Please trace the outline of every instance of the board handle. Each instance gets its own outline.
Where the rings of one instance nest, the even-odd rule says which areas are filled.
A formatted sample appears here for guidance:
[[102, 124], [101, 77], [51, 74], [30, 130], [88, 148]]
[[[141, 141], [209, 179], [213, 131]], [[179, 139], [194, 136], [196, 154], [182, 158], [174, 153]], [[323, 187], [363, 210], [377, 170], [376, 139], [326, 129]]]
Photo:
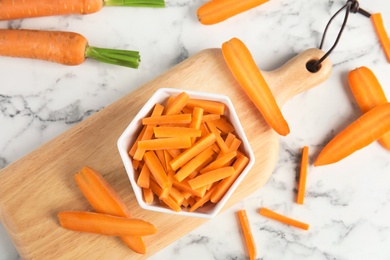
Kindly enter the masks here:
[[319, 69], [315, 72], [310, 72], [307, 66], [308, 62], [317, 61], [325, 54], [321, 49], [313, 48], [304, 51], [291, 59], [282, 66], [273, 71], [260, 71], [268, 84], [274, 95], [278, 104], [281, 106], [292, 97], [298, 94], [322, 83], [329, 77], [332, 69], [332, 62], [327, 58], [321, 63]]

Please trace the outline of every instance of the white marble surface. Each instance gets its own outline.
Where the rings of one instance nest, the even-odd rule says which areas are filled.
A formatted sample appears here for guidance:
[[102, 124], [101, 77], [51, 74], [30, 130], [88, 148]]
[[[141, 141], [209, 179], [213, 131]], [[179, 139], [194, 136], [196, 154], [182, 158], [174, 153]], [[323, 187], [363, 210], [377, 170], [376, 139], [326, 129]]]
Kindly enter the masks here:
[[[357, 14], [352, 14], [340, 43], [330, 58], [334, 65], [332, 74], [326, 82], [315, 88], [294, 98], [282, 108], [292, 130], [291, 134], [280, 139], [281, 144], [278, 163], [271, 178], [265, 186], [220, 215], [164, 249], [149, 259], [246, 259], [246, 253], [235, 213], [239, 209], [243, 208], [247, 210], [258, 251], [258, 259], [390, 259], [390, 153], [378, 144], [374, 143], [336, 164], [320, 167], [309, 167], [305, 205], [297, 205], [294, 201], [296, 193], [296, 173], [299, 166], [300, 148], [308, 144], [312, 161], [323, 146], [332, 136], [359, 116], [360, 112], [349, 90], [346, 80], [348, 71], [358, 66], [368, 66], [375, 72], [386, 93], [390, 98], [390, 65], [386, 60], [369, 19]], [[220, 47], [223, 42], [233, 37], [238, 37], [245, 42], [252, 52], [259, 67], [264, 70], [274, 69], [296, 54], [308, 48], [318, 47], [327, 20], [346, 2], [339, 0], [272, 0], [261, 6], [216, 25], [208, 26], [201, 25], [196, 18], [196, 9], [206, 1], [198, 0], [168, 0], [165, 9], [129, 8], [104, 8], [101, 12], [86, 16], [74, 16], [39, 18], [0, 22], [0, 28], [54, 29], [76, 31], [86, 36], [92, 46], [140, 50], [142, 58], [140, 68], [136, 70], [89, 61], [79, 66], [71, 67], [40, 61], [0, 57], [0, 169], [12, 163], [79, 122], [162, 73], [186, 58], [205, 48]], [[311, 224], [310, 230], [305, 232], [265, 218], [256, 213], [262, 205]], [[382, 0], [360, 0], [361, 7], [371, 12], [382, 12], [385, 24], [390, 34], [390, 2]], [[0, 260], [17, 260], [18, 255], [2, 226], [0, 226]], [[334, 23], [330, 29], [324, 49], [329, 49], [341, 24], [342, 14]]]

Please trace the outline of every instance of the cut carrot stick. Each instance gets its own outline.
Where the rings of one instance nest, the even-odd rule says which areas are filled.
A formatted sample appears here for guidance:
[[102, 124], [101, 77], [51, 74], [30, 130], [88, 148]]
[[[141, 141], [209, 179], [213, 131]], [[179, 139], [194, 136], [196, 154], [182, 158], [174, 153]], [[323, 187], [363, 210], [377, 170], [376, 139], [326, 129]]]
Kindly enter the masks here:
[[230, 188], [237, 178], [241, 173], [247, 165], [249, 161], [249, 158], [243, 155], [239, 154], [236, 160], [233, 165], [234, 170], [234, 174], [231, 176], [224, 179], [216, 185], [216, 189], [214, 191], [212, 195], [211, 200], [213, 203], [218, 203]]
[[176, 137], [200, 137], [201, 135], [201, 131], [198, 127], [198, 129], [189, 127], [171, 127], [162, 126], [158, 127], [154, 127], [154, 134], [156, 138]]
[[[20, 29], [0, 29], [0, 37], [1, 41], [0, 48], [0, 56], [7, 56], [12, 57], [36, 59], [54, 62], [69, 66], [82, 64], [87, 57], [102, 62], [134, 68], [138, 68], [140, 59], [140, 54], [136, 51], [122, 50], [106, 49], [94, 47], [89, 45], [87, 39], [83, 36], [77, 33], [71, 32], [34, 30]], [[3, 0], [0, 3], [0, 12], [5, 11], [2, 6]]]
[[[365, 113], [373, 108], [378, 105], [387, 103], [388, 102], [384, 92], [377, 78], [373, 72], [368, 68], [363, 66], [355, 69], [349, 72], [348, 76], [348, 80], [350, 88], [362, 112]], [[379, 141], [385, 148], [390, 150], [390, 132], [380, 138]]]
[[166, 188], [168, 184], [168, 179], [167, 174], [164, 169], [155, 153], [153, 151], [149, 151], [145, 153], [144, 157], [145, 163], [149, 169], [158, 184], [161, 188]]
[[202, 122], [205, 122], [214, 121], [220, 118], [220, 115], [218, 114], [205, 114], [207, 115], [203, 115], [202, 118]]
[[164, 115], [152, 117], [147, 117], [142, 119], [142, 123], [145, 125], [150, 125], [148, 124], [155, 125], [181, 125], [190, 124], [192, 118], [191, 114], [177, 114], [173, 115]]
[[186, 106], [190, 108], [194, 108], [197, 107], [201, 108], [206, 112], [213, 114], [218, 114], [222, 115], [224, 114], [226, 109], [226, 105], [225, 104], [221, 102], [205, 100], [195, 99], [190, 98]]
[[249, 10], [264, 3], [269, 0], [213, 0], [206, 3], [199, 8], [198, 7], [197, 14], [198, 20], [205, 25], [210, 25], [218, 23], [223, 21], [236, 15]]
[[155, 234], [157, 231], [156, 227], [152, 224], [143, 220], [139, 219], [131, 219], [123, 217], [119, 217], [106, 214], [97, 213], [91, 212], [80, 212], [75, 211], [71, 212], [59, 212], [57, 216], [58, 216], [61, 226], [64, 228], [75, 231], [86, 232], [100, 234], [110, 236], [143, 236]]
[[213, 121], [213, 124], [220, 130], [225, 134], [231, 133], [235, 130], [233, 126], [229, 123], [225, 117], [221, 117], [220, 119]]
[[138, 141], [140, 141], [144, 134], [146, 130], [147, 126], [143, 126], [141, 131], [137, 137], [137, 138], [133, 144], [130, 150], [129, 151], [129, 155], [132, 157], [134, 157], [134, 155], [138, 146]]
[[261, 208], [259, 212], [262, 215], [269, 218], [276, 220], [285, 224], [289, 225], [306, 230], [310, 229], [309, 228], [309, 225], [307, 224], [293, 219], [282, 215], [270, 210], [266, 208]]
[[371, 15], [371, 21], [373, 22], [374, 28], [376, 32], [378, 37], [386, 56], [389, 63], [390, 63], [390, 40], [385, 28], [381, 13], [375, 13]]
[[59, 1], [43, 0], [37, 1], [15, 0], [2, 0], [0, 3], [0, 20], [11, 20], [25, 18], [29, 18], [49, 16], [69, 15], [73, 14], [84, 15], [95, 13], [100, 11], [105, 6], [117, 6], [140, 7], [164, 7], [165, 5], [164, 0], [132, 0], [128, 1], [118, 0], [73, 0]]
[[170, 195], [171, 197], [178, 205], [182, 205], [183, 202], [185, 198], [183, 194], [178, 190], [175, 187], [171, 187], [170, 191]]
[[390, 103], [386, 103], [375, 107], [364, 114], [335, 136], [323, 149], [318, 156], [314, 164], [316, 166], [329, 164], [337, 162], [358, 150], [363, 148], [373, 142], [377, 140], [390, 131]]
[[212, 162], [201, 170], [200, 173], [205, 173], [209, 171], [215, 170], [219, 168], [226, 167], [229, 162], [236, 157], [237, 153], [236, 151], [232, 151], [234, 152], [229, 152], [225, 154], [224, 154]]
[[228, 167], [224, 167], [214, 170], [205, 173], [201, 175], [199, 175], [193, 179], [189, 180], [188, 182], [193, 189], [197, 189], [210, 184], [218, 181], [230, 176], [234, 174], [234, 168], [230, 166]]
[[201, 191], [194, 189], [189, 185], [188, 181], [184, 180], [180, 182], [175, 179], [174, 180], [172, 185], [180, 191], [187, 192], [189, 194], [193, 195], [197, 197], [201, 197], [202, 195]]
[[262, 114], [266, 122], [279, 134], [285, 136], [290, 132], [289, 127], [281, 112], [281, 111], [268, 85], [256, 64], [250, 52], [243, 42], [237, 38], [233, 38], [223, 44], [222, 47], [223, 56], [230, 70], [247, 95]]
[[[201, 131], [201, 135], [202, 137], [202, 132], [200, 129], [202, 121], [203, 111], [203, 109], [198, 107], [194, 107], [192, 111], [192, 120], [190, 124], [189, 125], [190, 128], [193, 128]], [[191, 138], [192, 143], [194, 143], [196, 140], [196, 138]]]
[[150, 172], [150, 171], [146, 164], [145, 163], [143, 167], [137, 180], [137, 185], [143, 188], [149, 188]]
[[142, 188], [143, 196], [146, 203], [149, 204], [153, 203], [154, 200], [154, 196], [153, 191], [149, 188]]
[[[130, 218], [131, 215], [125, 204], [116, 192], [103, 177], [101, 174], [90, 167], [83, 167], [75, 176], [76, 182], [80, 190], [94, 209], [98, 212], [101, 213]], [[135, 252], [141, 254], [146, 254], [146, 246], [142, 237], [138, 236], [125, 236], [120, 239], [131, 249]]]
[[183, 149], [190, 148], [191, 146], [191, 141], [190, 137], [171, 137], [167, 138], [163, 138], [147, 140], [142, 140], [138, 142], [138, 147], [139, 149], [150, 150], [179, 149]]
[[171, 165], [172, 169], [176, 171], [176, 170], [182, 166], [198, 154], [215, 142], [216, 138], [214, 134], [212, 133], [196, 142], [191, 148], [189, 148], [182, 153], [171, 161]]
[[302, 149], [301, 161], [299, 178], [298, 189], [296, 201], [297, 204], [303, 204], [304, 202], [305, 193], [306, 187], [306, 181], [309, 156], [308, 153], [308, 146], [304, 146]]
[[245, 239], [245, 243], [248, 251], [249, 257], [250, 260], [252, 260], [256, 259], [257, 249], [256, 251], [256, 246], [251, 230], [249, 222], [246, 211], [242, 209], [237, 212], [237, 213], [242, 231], [243, 234]]
[[223, 153], [227, 153], [229, 150], [229, 149], [226, 144], [222, 137], [221, 137], [220, 133], [213, 123], [214, 122], [206, 122], [206, 124], [211, 133], [214, 133], [216, 138], [216, 142], [222, 151]]
[[191, 174], [193, 172], [214, 154], [213, 148], [209, 147], [197, 155], [192, 159], [184, 165], [178, 171], [175, 175], [175, 179], [179, 181], [181, 181]]
[[181, 110], [185, 107], [189, 99], [189, 95], [185, 92], [182, 92], [178, 95], [167, 105], [165, 110], [163, 114], [166, 115], [179, 114]]
[[193, 204], [189, 210], [189, 212], [192, 212], [196, 210], [200, 207], [202, 207], [205, 203], [209, 201], [213, 192], [215, 188], [212, 188], [206, 192], [204, 196], [200, 198]]

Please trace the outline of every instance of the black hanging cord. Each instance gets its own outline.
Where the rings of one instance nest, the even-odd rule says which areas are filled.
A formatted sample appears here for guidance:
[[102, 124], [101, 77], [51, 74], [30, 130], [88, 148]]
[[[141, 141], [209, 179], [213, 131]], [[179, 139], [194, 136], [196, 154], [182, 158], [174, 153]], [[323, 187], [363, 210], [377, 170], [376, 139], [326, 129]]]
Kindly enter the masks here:
[[331, 53], [334, 50], [338, 43], [344, 30], [348, 20], [349, 14], [350, 12], [355, 13], [359, 13], [367, 17], [371, 17], [371, 14], [364, 10], [359, 7], [359, 4], [357, 0], [348, 0], [346, 4], [339, 9], [331, 18], [327, 24], [325, 28], [319, 48], [320, 49], [322, 49], [324, 42], [326, 34], [331, 23], [335, 17], [345, 9], [347, 9], [346, 10], [343, 22], [339, 32], [335, 41], [332, 47], [325, 53], [323, 57], [318, 60], [319, 61], [311, 62], [307, 67], [310, 72], [315, 72], [319, 70], [320, 69], [320, 65]]

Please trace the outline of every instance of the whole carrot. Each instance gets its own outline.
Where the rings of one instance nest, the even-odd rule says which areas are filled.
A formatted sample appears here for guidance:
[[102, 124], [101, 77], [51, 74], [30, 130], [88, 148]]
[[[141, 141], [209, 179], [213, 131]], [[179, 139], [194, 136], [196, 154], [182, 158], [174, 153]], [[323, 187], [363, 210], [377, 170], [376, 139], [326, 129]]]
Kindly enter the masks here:
[[197, 11], [197, 16], [200, 22], [205, 25], [210, 25], [218, 23], [223, 21], [231, 17], [251, 9], [264, 3], [269, 0], [213, 0], [206, 3], [200, 7]]
[[49, 0], [0, 0], [0, 20], [6, 20], [38, 17], [59, 15], [82, 14], [89, 14], [97, 12], [101, 10], [103, 6], [124, 6], [161, 7], [165, 6], [164, 0], [55, 0], [57, 1]]
[[102, 62], [129, 67], [134, 68], [138, 68], [139, 64], [140, 56], [137, 51], [106, 49], [89, 46], [87, 39], [83, 36], [77, 33], [72, 32], [52, 31], [28, 30], [22, 29], [18, 30], [10, 29], [0, 29], [0, 56], [6, 56], [44, 60], [58, 63], [66, 65], [78, 65], [83, 63], [86, 58], [91, 58]]
[[230, 70], [241, 86], [258, 109], [262, 114], [266, 122], [278, 133], [283, 136], [287, 135], [290, 131], [288, 124], [284, 118], [272, 92], [257, 66], [250, 52], [243, 42], [237, 38], [233, 38], [222, 45], [222, 50], [223, 56]]
[[[373, 71], [368, 68], [363, 66], [355, 69], [349, 72], [348, 76], [348, 80], [350, 88], [362, 112], [365, 113], [371, 109], [378, 105], [387, 103], [388, 102], [384, 92], [378, 80]], [[379, 139], [380, 144], [390, 151], [390, 133], [387, 133]]]
[[314, 164], [316, 166], [324, 165], [334, 163], [377, 140], [385, 134], [390, 131], [390, 102], [385, 104], [379, 105], [365, 113], [359, 118], [348, 126], [333, 138], [323, 149], [318, 156]]
[[100, 234], [110, 236], [143, 236], [155, 234], [157, 231], [156, 227], [152, 224], [148, 222], [138, 219], [131, 219], [123, 217], [119, 217], [100, 213], [88, 212], [69, 211], [67, 212], [59, 212], [58, 216], [61, 226], [67, 229], [75, 231], [86, 232]]

